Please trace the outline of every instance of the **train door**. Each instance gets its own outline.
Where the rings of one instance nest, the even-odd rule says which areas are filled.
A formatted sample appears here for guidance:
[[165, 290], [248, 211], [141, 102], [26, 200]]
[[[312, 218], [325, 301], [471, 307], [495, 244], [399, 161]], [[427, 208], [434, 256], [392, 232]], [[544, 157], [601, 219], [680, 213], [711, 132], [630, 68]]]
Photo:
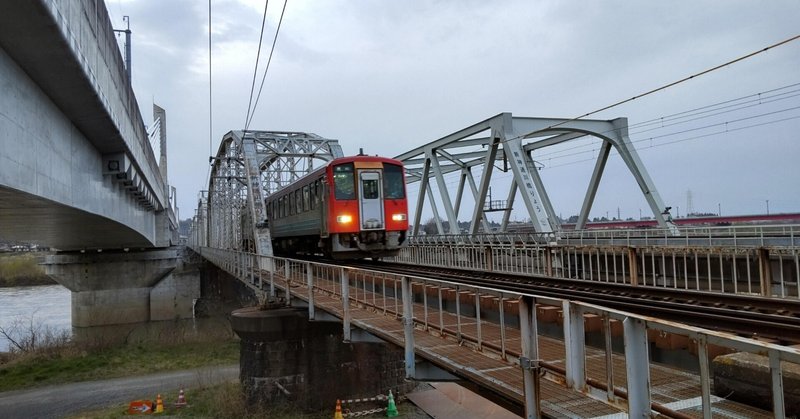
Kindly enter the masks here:
[[383, 197], [381, 174], [379, 171], [369, 171], [363, 170], [359, 172], [359, 199], [361, 227], [362, 230], [375, 230], [384, 229], [384, 220]]

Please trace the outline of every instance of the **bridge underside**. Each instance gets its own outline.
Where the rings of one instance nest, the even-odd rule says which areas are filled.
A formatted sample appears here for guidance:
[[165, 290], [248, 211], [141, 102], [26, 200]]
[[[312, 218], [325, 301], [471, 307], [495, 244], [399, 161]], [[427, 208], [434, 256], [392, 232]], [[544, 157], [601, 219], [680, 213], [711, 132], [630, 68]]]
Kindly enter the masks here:
[[135, 248], [152, 247], [152, 243], [132, 229], [103, 217], [83, 211], [26, 193], [0, 186], [0, 235], [3, 239], [33, 243], [38, 243], [61, 249], [106, 248], [118, 248], [122, 247]]

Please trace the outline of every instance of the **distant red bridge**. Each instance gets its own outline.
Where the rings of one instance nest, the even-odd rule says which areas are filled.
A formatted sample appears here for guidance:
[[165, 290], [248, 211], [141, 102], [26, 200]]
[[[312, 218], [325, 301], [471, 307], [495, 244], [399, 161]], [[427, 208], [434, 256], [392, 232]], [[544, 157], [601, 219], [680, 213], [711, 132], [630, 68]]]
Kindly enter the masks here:
[[[755, 215], [723, 216], [705, 216], [681, 218], [676, 218], [671, 221], [679, 226], [724, 226], [736, 224], [777, 224], [800, 223], [800, 213], [781, 213], [783, 214]], [[601, 229], [624, 228], [632, 229], [639, 228], [654, 228], [658, 227], [657, 220], [620, 220], [596, 222], [591, 222], [587, 223], [587, 229]], [[566, 223], [561, 226], [565, 229], [574, 229], [575, 223]]]

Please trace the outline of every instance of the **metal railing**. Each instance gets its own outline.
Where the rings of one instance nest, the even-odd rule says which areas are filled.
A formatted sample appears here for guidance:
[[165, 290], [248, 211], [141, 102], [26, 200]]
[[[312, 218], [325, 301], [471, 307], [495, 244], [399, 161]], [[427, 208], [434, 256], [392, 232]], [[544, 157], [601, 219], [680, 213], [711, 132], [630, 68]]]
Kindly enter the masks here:
[[792, 225], [773, 226], [747, 226], [740, 228], [721, 227], [686, 229], [681, 237], [670, 236], [664, 231], [653, 235], [654, 230], [627, 230], [570, 232], [559, 240], [548, 234], [530, 235], [509, 233], [481, 235], [413, 236], [409, 245], [391, 260], [401, 263], [449, 268], [450, 267], [525, 275], [543, 275], [553, 277], [678, 289], [786, 298], [800, 298], [800, 226]]
[[418, 235], [410, 237], [410, 245], [441, 244], [493, 244], [497, 243], [516, 244], [604, 245], [643, 246], [696, 246], [762, 247], [766, 246], [796, 248], [800, 247], [800, 225], [792, 224], [778, 225], [757, 225], [706, 227], [681, 227], [678, 235], [673, 235], [669, 229], [600, 229], [566, 230], [550, 233], [529, 233], [519, 232], [448, 235]]
[[[286, 292], [290, 304], [298, 297], [307, 300], [309, 318], [315, 318], [315, 295], [335, 296], [342, 302], [333, 314], [341, 318], [345, 340], [350, 338], [354, 310], [366, 309], [403, 320], [407, 377], [415, 378], [414, 333], [427, 332], [489, 354], [519, 367], [525, 385], [515, 393], [525, 404], [527, 418], [540, 417], [539, 380], [543, 377], [556, 377], [564, 389], [601, 397], [612, 405], [623, 406], [630, 417], [650, 417], [654, 410], [666, 415], [681, 415], [664, 406], [652, 403], [650, 371], [661, 367], [649, 360], [648, 331], [683, 336], [691, 341], [697, 350], [699, 375], [695, 382], [700, 394], [703, 416], [712, 417], [712, 404], [720, 399], [712, 395], [708, 348], [713, 345], [765, 356], [768, 364], [774, 417], [784, 418], [783, 363], [800, 364], [800, 350], [669, 322], [583, 303], [414, 276], [404, 276], [355, 268], [209, 248], [196, 248], [203, 257], [255, 289], [274, 295], [278, 288]], [[537, 309], [541, 306], [556, 306], [563, 312], [564, 367], [555, 364], [553, 359], [546, 359], [538, 332]], [[605, 347], [599, 350], [586, 344], [587, 315], [601, 318]], [[621, 323], [624, 345], [624, 383], [615, 381], [615, 368], [620, 368], [619, 356], [612, 347], [613, 323]], [[604, 373], [597, 376], [587, 369], [587, 356], [604, 361]], [[487, 320], [486, 303], [497, 309], [496, 320]], [[480, 379], [482, 372], [475, 370], [469, 378]], [[499, 341], [486, 339], [490, 335], [500, 337]], [[379, 335], [382, 331], [370, 330]]]

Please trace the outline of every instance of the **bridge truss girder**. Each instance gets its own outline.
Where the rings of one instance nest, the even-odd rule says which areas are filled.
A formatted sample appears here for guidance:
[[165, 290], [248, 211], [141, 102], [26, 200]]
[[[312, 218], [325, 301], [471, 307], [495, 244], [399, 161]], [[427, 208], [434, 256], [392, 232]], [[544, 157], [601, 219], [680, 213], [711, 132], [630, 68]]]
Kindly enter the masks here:
[[[560, 230], [560, 224], [534, 161], [533, 154], [542, 149], [587, 136], [595, 137], [603, 141], [580, 212], [576, 229], [584, 229], [612, 146], [618, 152], [639, 186], [655, 218], [661, 227], [677, 231], [665, 216], [668, 212], [628, 136], [627, 117], [610, 120], [576, 120], [548, 118], [514, 117], [509, 113], [502, 113], [396, 157], [405, 163], [408, 184], [420, 182], [415, 214], [413, 235], [418, 233], [426, 197], [430, 205], [439, 234], [459, 234], [458, 219], [465, 185], [469, 185], [475, 201], [470, 220], [469, 234], [476, 234], [482, 223], [484, 231], [489, 231], [486, 211], [503, 210], [501, 232], [506, 230], [516, 196], [520, 196], [536, 232], [549, 233]], [[507, 198], [501, 201], [503, 208], [495, 208], [487, 199], [495, 166], [499, 161], [513, 176]], [[454, 206], [443, 176], [454, 171], [460, 173]], [[441, 205], [449, 225], [446, 232], [430, 183], [432, 177], [437, 184]], [[472, 170], [481, 170], [480, 183], [477, 187]]]
[[326, 162], [344, 156], [337, 140], [326, 139], [311, 133], [271, 131], [231, 131], [224, 136], [216, 156], [211, 158], [212, 167], [206, 205], [201, 196], [197, 218], [207, 223], [205, 245], [218, 248], [255, 252], [261, 255], [272, 255], [270, 232], [266, 220], [265, 198], [314, 170], [316, 161]]

